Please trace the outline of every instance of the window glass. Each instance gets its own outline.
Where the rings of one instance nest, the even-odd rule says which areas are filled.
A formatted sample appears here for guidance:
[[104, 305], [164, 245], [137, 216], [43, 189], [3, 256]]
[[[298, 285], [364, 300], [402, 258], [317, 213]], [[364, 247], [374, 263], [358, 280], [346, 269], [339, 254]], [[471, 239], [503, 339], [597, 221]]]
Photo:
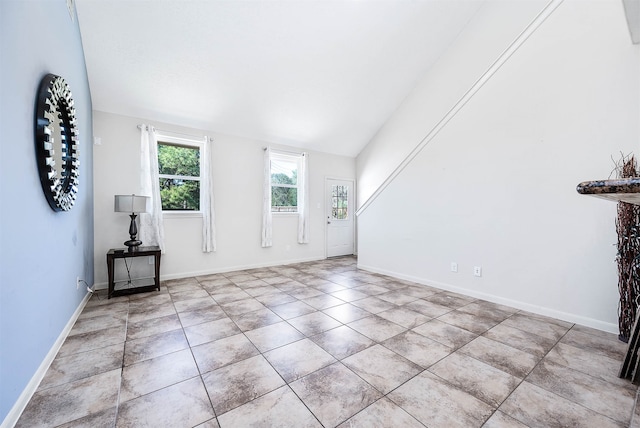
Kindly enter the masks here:
[[271, 155], [271, 185], [272, 207], [272, 212], [298, 212], [298, 181], [297, 176], [298, 174], [299, 156], [295, 156], [276, 153]]
[[198, 146], [184, 146], [171, 144], [164, 142], [158, 142], [158, 158], [160, 191], [163, 211], [200, 211], [200, 150]]
[[344, 220], [348, 219], [348, 186], [338, 185], [332, 185], [332, 219], [337, 220]]

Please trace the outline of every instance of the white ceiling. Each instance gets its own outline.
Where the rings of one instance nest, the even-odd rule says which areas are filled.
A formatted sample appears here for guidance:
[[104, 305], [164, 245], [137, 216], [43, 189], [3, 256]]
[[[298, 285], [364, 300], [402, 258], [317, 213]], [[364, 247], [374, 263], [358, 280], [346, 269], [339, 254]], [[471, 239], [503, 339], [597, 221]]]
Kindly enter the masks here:
[[182, 0], [75, 0], [85, 53], [94, 110], [109, 112], [342, 155], [357, 156], [484, 2], [480, 0], [264, 0], [257, 1]]

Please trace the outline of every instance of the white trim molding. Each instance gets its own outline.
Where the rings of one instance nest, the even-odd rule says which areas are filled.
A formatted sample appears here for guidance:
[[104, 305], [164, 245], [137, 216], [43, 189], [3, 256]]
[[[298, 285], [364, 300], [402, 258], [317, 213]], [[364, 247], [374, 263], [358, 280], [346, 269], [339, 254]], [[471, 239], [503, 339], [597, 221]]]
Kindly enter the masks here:
[[557, 310], [520, 301], [509, 299], [475, 290], [459, 287], [453, 285], [427, 279], [406, 275], [396, 272], [358, 264], [358, 269], [360, 269], [374, 273], [382, 274], [396, 278], [413, 282], [443, 290], [453, 292], [499, 304], [545, 316], [611, 333], [618, 334], [618, 325], [613, 323], [609, 323], [599, 320]]

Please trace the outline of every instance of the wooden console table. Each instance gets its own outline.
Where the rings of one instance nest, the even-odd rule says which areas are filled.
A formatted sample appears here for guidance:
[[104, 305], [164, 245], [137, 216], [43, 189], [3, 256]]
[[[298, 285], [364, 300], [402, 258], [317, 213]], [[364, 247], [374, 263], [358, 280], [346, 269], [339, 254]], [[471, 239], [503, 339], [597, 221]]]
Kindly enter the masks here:
[[[138, 247], [137, 249], [130, 251], [127, 249], [110, 249], [107, 253], [108, 281], [108, 298], [156, 290], [160, 291], [160, 269], [161, 251], [158, 246], [152, 246], [148, 247]], [[152, 256], [154, 257], [155, 274], [152, 285], [148, 281], [140, 280], [132, 280], [128, 271], [128, 280], [115, 282], [114, 279], [114, 267], [115, 259], [122, 259], [139, 257]], [[123, 284], [128, 286], [125, 288], [116, 289], [116, 284]], [[133, 281], [137, 281], [140, 285], [135, 285]]]

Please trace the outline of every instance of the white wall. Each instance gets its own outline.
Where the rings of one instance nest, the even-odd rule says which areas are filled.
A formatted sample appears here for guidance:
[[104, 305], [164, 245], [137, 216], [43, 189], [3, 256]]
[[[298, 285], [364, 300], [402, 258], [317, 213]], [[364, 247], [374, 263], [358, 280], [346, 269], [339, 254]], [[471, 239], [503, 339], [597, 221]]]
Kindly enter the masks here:
[[484, 3], [451, 46], [431, 68], [393, 115], [357, 157], [358, 206], [362, 206], [389, 175], [455, 104], [473, 84], [489, 67], [525, 27], [541, 10], [548, 0], [491, 0]]
[[113, 212], [113, 198], [115, 194], [139, 193], [140, 135], [137, 124], [150, 123], [159, 129], [196, 135], [207, 135], [213, 138], [213, 163], [215, 210], [217, 235], [217, 251], [213, 253], [201, 253], [201, 218], [182, 218], [165, 216], [164, 224], [165, 228], [166, 250], [162, 257], [161, 275], [164, 279], [253, 267], [325, 258], [324, 186], [325, 176], [355, 179], [355, 159], [311, 151], [309, 160], [310, 182], [310, 242], [302, 245], [297, 243], [297, 215], [285, 214], [273, 216], [273, 248], [261, 248], [261, 229], [263, 150], [267, 143], [155, 122], [96, 111], [94, 115], [94, 134], [101, 139], [101, 144], [94, 146], [95, 172], [95, 282], [103, 286], [107, 280], [105, 255], [109, 248], [120, 247], [127, 238], [129, 216]]
[[[76, 276], [82, 277], [91, 284], [93, 276], [93, 218], [91, 120], [92, 105], [77, 19], [71, 20], [65, 1], [40, 1], [2, 0], [0, 6], [0, 127], [2, 134], [0, 141], [0, 419], [11, 425], [20, 413], [50, 362], [65, 336], [65, 330], [87, 293], [86, 288], [76, 286]], [[53, 73], [64, 77], [71, 89], [75, 103], [79, 140], [80, 173], [77, 200], [72, 210], [67, 212], [53, 212], [46, 200], [39, 180], [34, 141], [34, 111], [39, 83], [46, 73]]]
[[[640, 138], [640, 47], [631, 44], [620, 0], [582, 1], [566, 0], [447, 126], [359, 217], [359, 266], [372, 270], [384, 272], [610, 331], [617, 331], [617, 276], [615, 262], [615, 203], [576, 194], [575, 185], [584, 180], [607, 178], [613, 167], [611, 157], [637, 151]], [[394, 126], [416, 111], [400, 111], [381, 131], [389, 141], [405, 139], [404, 129]], [[378, 165], [358, 159], [358, 177], [363, 177]], [[473, 266], [483, 266], [482, 278], [473, 277]], [[452, 260], [459, 264], [459, 273], [449, 272]], [[447, 58], [466, 53], [452, 51]], [[438, 64], [444, 70], [454, 62]]]

